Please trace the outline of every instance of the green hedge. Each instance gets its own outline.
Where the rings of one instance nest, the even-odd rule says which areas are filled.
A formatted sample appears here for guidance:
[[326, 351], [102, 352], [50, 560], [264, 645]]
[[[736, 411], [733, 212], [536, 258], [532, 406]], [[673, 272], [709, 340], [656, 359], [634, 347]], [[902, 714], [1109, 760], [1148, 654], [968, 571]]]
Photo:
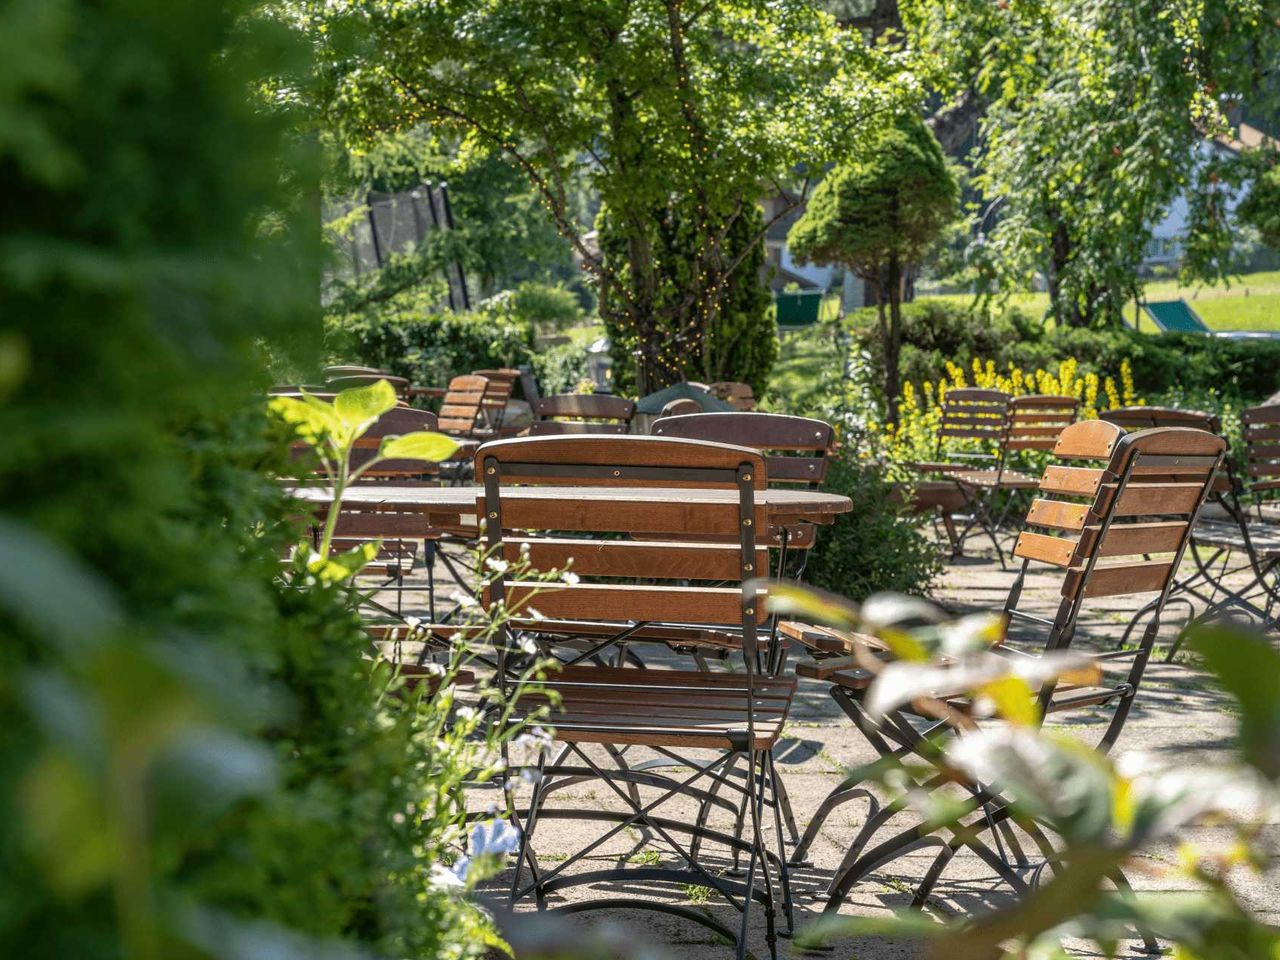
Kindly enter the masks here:
[[368, 306], [362, 312], [331, 315], [326, 318], [326, 350], [334, 360], [376, 366], [424, 385], [444, 385], [453, 376], [479, 369], [516, 366], [530, 361], [533, 351], [533, 325], [515, 317], [510, 295], [502, 294], [481, 304], [471, 313], [441, 312], [433, 297], [408, 291], [381, 303]]
[[[945, 377], [947, 360], [968, 367], [974, 358], [993, 361], [1003, 370], [1010, 363], [1025, 370], [1055, 367], [1060, 360], [1074, 356], [1084, 369], [1113, 375], [1125, 358], [1130, 361], [1139, 393], [1148, 397], [1179, 391], [1191, 394], [1214, 392], [1250, 403], [1260, 402], [1280, 388], [1280, 341], [1236, 341], [1195, 334], [1146, 334], [1127, 329], [1098, 330], [1067, 328], [1050, 329], [1019, 310], [1010, 310], [1000, 317], [986, 318], [951, 302], [925, 299], [904, 306], [904, 346], [901, 363], [903, 379], [918, 382]], [[882, 357], [873, 309], [853, 312], [849, 321], [860, 344], [878, 364]]]

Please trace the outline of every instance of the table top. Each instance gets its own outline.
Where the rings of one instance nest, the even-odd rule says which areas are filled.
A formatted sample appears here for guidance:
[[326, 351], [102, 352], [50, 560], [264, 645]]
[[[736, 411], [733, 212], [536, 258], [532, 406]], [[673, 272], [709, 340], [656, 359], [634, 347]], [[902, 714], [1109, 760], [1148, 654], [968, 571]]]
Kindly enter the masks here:
[[[485, 490], [479, 485], [441, 486], [420, 486], [379, 483], [348, 488], [343, 497], [344, 504], [374, 509], [382, 507], [399, 511], [432, 514], [474, 514]], [[503, 498], [559, 498], [577, 500], [645, 502], [663, 503], [679, 501], [712, 505], [737, 502], [738, 494], [733, 490], [650, 487], [575, 487], [510, 487], [503, 490]], [[803, 520], [828, 524], [837, 515], [851, 511], [853, 505], [848, 497], [823, 491], [800, 489], [767, 489], [754, 492], [758, 503], [765, 508], [771, 520]], [[289, 487], [289, 492], [298, 499], [318, 505], [331, 504], [333, 497], [332, 488], [317, 486]]]

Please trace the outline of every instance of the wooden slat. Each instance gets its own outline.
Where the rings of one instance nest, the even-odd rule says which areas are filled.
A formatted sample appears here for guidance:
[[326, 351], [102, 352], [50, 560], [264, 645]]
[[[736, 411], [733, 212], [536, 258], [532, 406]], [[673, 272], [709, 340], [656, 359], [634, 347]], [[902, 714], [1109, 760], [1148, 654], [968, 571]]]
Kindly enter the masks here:
[[751, 447], [760, 450], [799, 452], [816, 452], [829, 450], [835, 437], [831, 426], [822, 420], [772, 413], [758, 413], [748, 416], [738, 412], [704, 413], [662, 418], [653, 425], [653, 435], [660, 436], [711, 441]]
[[1060, 457], [1077, 458], [1108, 459], [1123, 433], [1121, 428], [1113, 424], [1095, 420], [1079, 422], [1064, 428], [1054, 448], [1055, 454]]
[[1036, 498], [1027, 513], [1026, 522], [1033, 525], [1073, 531], [1082, 530], [1090, 511], [1089, 505], [1068, 503]]
[[[708, 534], [737, 535], [740, 528], [737, 503], [708, 502], [696, 497], [659, 503], [574, 498], [571, 489], [547, 488], [545, 497], [503, 497], [501, 521], [506, 529], [588, 532], [621, 532], [655, 534]], [[752, 525], [763, 536], [768, 515], [762, 506], [756, 506]]]
[[1047, 563], [1061, 567], [1069, 567], [1075, 559], [1078, 542], [1074, 539], [1054, 537], [1029, 531], [1022, 531], [1018, 536], [1013, 555], [1022, 558]]
[[757, 550], [753, 570], [744, 572], [741, 568], [739, 547], [734, 543], [674, 543], [553, 538], [503, 538], [504, 558], [515, 563], [520, 559], [522, 546], [527, 545], [529, 562], [537, 570], [563, 569], [572, 561], [572, 570], [581, 575], [678, 579], [733, 580], [768, 572], [767, 550]]
[[768, 479], [775, 482], [799, 482], [818, 483], [823, 480], [827, 471], [828, 462], [825, 458], [790, 456], [768, 456], [766, 460]]
[[[755, 450], [732, 445], [656, 437], [614, 437], [593, 436], [520, 438], [491, 442], [477, 452], [477, 476], [481, 475], [484, 459], [491, 457], [502, 463], [530, 463], [552, 465], [626, 466], [631, 465], [679, 469], [695, 465], [701, 469], [737, 470], [744, 463], [754, 467], [751, 484], [758, 490], [768, 485], [761, 455]], [[673, 478], [646, 483], [627, 481], [626, 486], [678, 486], [677, 481]], [[613, 481], [607, 476], [594, 481], [594, 485], [610, 485]], [[566, 483], [559, 476], [539, 482]], [[504, 479], [511, 479], [513, 475], [510, 468], [503, 472]]]
[[942, 437], [957, 438], [981, 439], [997, 441], [1003, 437], [1003, 428], [999, 427], [993, 430], [982, 430], [975, 428], [956, 428], [943, 426], [938, 432]]
[[[1203, 485], [1199, 483], [1135, 483], [1131, 482], [1125, 488], [1115, 509], [1116, 515], [1121, 517], [1147, 515], [1188, 514], [1196, 508]], [[1100, 509], [1114, 493], [1114, 487], [1110, 487], [1099, 498]]]
[[[741, 592], [739, 588], [673, 587], [621, 584], [544, 585], [534, 582], [514, 581], [506, 585], [508, 608], [531, 606], [548, 617], [564, 619], [586, 619], [625, 622], [670, 620], [675, 622], [726, 625], [740, 623], [742, 619]], [[767, 617], [762, 589], [754, 608], [757, 621], [762, 621]], [[486, 588], [485, 601], [487, 605], [490, 592]]]
[[1267, 439], [1276, 439], [1280, 438], [1280, 425], [1250, 425], [1245, 427], [1243, 432], [1244, 438], [1248, 441]]
[[1010, 428], [1009, 434], [1010, 438], [1026, 439], [1037, 438], [1057, 438], [1068, 423], [1053, 425], [1016, 425]]
[[[1179, 549], [1188, 526], [1186, 521], [1166, 521], [1168, 522], [1113, 523], [1099, 547], [1099, 556], [1108, 557], [1147, 554], [1174, 553]], [[1088, 528], [1081, 539], [1087, 549], [1091, 547], [1101, 528]]]
[[552, 436], [596, 434], [605, 435], [622, 435], [629, 433], [629, 426], [624, 423], [616, 423], [601, 421], [566, 421], [544, 420], [530, 424], [529, 436]]
[[990, 415], [982, 415], [965, 411], [949, 411], [945, 413], [942, 422], [945, 426], [972, 426], [1001, 428], [1005, 426], [1006, 420], [1003, 408], [995, 408]]
[[[1084, 590], [1084, 597], [1092, 598], [1158, 591], [1162, 589], [1173, 562], [1166, 559], [1126, 563], [1107, 566], [1100, 564], [1096, 566]], [[1076, 597], [1083, 580], [1083, 569], [1068, 571], [1064, 580], [1063, 597]]]

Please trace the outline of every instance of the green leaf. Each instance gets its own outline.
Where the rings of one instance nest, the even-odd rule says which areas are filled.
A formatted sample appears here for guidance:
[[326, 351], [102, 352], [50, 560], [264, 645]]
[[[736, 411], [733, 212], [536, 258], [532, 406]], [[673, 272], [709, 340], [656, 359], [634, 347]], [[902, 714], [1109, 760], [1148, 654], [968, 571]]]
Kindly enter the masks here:
[[379, 453], [380, 458], [395, 459], [412, 459], [438, 463], [449, 459], [461, 447], [457, 441], [443, 434], [432, 432], [421, 431], [399, 436], [388, 437], [383, 440]]
[[323, 581], [332, 583], [348, 579], [356, 575], [375, 558], [381, 546], [381, 540], [363, 543], [346, 552], [332, 555], [326, 559], [317, 554], [307, 562], [307, 570]]
[[99, 576], [62, 547], [38, 532], [14, 520], [0, 516], [0, 550], [8, 561], [0, 565], [0, 606], [35, 630], [58, 640], [85, 644], [97, 634], [117, 624], [122, 616], [118, 604], [109, 587]]
[[383, 414], [396, 407], [398, 401], [394, 390], [386, 380], [380, 380], [371, 385], [343, 390], [334, 398], [333, 409], [346, 427], [351, 439], [358, 437]]
[[345, 432], [343, 422], [330, 405], [306, 395], [301, 399], [292, 397], [278, 396], [271, 398], [268, 404], [269, 411], [282, 420], [292, 426], [300, 439], [314, 446], [331, 437], [342, 444]]
[[1209, 669], [1215, 674], [1219, 682], [1240, 704], [1240, 740], [1245, 760], [1273, 781], [1280, 779], [1280, 657], [1266, 636], [1233, 625], [1215, 624], [1189, 630], [1190, 645], [1203, 656]]
[[859, 607], [842, 597], [813, 588], [787, 583], [769, 582], [767, 586], [768, 593], [767, 606], [774, 613], [798, 616], [804, 619], [837, 627], [850, 628], [860, 624]]

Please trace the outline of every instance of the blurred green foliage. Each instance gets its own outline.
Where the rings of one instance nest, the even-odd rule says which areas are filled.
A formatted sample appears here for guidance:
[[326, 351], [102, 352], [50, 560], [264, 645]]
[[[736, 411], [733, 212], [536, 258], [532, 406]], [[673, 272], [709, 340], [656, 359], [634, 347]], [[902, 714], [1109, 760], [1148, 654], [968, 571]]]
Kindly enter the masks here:
[[448, 710], [396, 697], [360, 657], [367, 645], [348, 583], [281, 584], [281, 557], [296, 538], [290, 507], [269, 474], [286, 463], [284, 437], [264, 420], [264, 349], [304, 367], [319, 361], [317, 182], [314, 150], [282, 100], [255, 101], [254, 85], [306, 65], [280, 24], [256, 19], [249, 0], [192, 5], [145, 0], [21, 0], [0, 7], [0, 45], [7, 66], [0, 88], [0, 272], [0, 424], [7, 450], [0, 462], [0, 731], [0, 955], [96, 958], [447, 956], [483, 948], [478, 916], [459, 900], [429, 887], [426, 872], [457, 822], [457, 781], [428, 775], [443, 762], [432, 735]]

